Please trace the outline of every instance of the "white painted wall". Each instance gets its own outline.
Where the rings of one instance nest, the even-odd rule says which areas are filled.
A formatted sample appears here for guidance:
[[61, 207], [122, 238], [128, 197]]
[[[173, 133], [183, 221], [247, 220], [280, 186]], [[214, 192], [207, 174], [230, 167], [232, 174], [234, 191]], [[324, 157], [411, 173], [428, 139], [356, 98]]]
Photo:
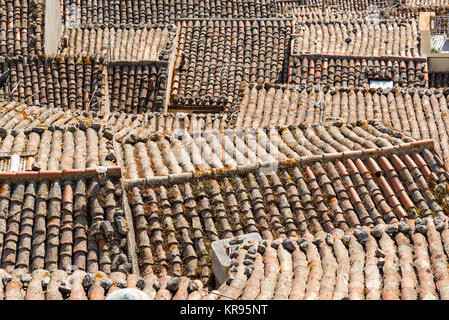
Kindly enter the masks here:
[[62, 34], [62, 21], [60, 4], [60, 0], [46, 0], [45, 7], [45, 12], [44, 39], [44, 51], [45, 55], [50, 56], [54, 56], [58, 53], [58, 49]]

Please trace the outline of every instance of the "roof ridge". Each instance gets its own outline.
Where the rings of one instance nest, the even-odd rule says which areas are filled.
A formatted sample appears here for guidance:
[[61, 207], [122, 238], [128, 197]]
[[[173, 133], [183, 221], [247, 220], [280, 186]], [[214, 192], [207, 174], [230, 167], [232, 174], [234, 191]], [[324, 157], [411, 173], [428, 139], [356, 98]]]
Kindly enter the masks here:
[[236, 167], [220, 168], [213, 168], [205, 170], [198, 170], [179, 173], [175, 173], [167, 175], [160, 175], [151, 177], [134, 179], [124, 179], [124, 186], [153, 185], [185, 183], [196, 179], [219, 178], [233, 175], [249, 173], [250, 172], [259, 173], [263, 170], [266, 170], [275, 166], [276, 170], [303, 165], [311, 165], [318, 162], [348, 159], [364, 159], [372, 157], [391, 155], [392, 154], [399, 155], [413, 151], [418, 152], [424, 149], [434, 149], [434, 140], [428, 139], [379, 148], [369, 148], [358, 150], [353, 150], [334, 153], [325, 153], [321, 154], [271, 162], [259, 162], [254, 164], [238, 165]]

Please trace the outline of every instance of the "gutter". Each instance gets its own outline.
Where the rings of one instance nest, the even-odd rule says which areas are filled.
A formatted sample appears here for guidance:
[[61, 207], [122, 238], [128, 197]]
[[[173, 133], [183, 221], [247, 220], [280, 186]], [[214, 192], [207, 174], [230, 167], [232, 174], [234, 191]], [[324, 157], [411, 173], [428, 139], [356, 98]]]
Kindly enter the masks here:
[[[76, 169], [52, 170], [29, 171], [11, 172], [0, 172], [0, 180], [26, 180], [31, 179], [35, 180], [46, 179], [63, 179], [83, 177], [94, 177], [98, 175], [97, 169], [95, 166], [94, 168]], [[107, 168], [106, 176], [113, 177], [121, 177], [121, 166], [112, 166]]]

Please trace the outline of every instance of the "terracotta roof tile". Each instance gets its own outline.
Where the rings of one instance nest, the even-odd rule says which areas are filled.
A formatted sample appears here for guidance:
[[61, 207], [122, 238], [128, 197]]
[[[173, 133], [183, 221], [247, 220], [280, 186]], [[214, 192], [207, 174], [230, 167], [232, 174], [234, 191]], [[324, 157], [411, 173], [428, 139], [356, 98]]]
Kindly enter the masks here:
[[389, 56], [416, 57], [420, 56], [419, 49], [418, 28], [416, 19], [402, 21], [388, 20], [380, 20], [378, 24], [373, 24], [365, 19], [354, 20], [328, 21], [316, 21], [296, 22], [292, 44], [292, 54], [319, 54], [338, 55], [361, 56]]
[[62, 53], [68, 55], [74, 56], [81, 53], [85, 54], [106, 56], [107, 61], [138, 61], [142, 60], [151, 61], [167, 61], [172, 50], [173, 40], [176, 35], [175, 25], [149, 26], [122, 26], [119, 28], [113, 26], [109, 27], [100, 27], [96, 25], [94, 26], [82, 26], [78, 28], [65, 28], [63, 36], [63, 45], [65, 37], [67, 46], [62, 48]]
[[211, 106], [223, 108], [235, 99], [242, 84], [250, 82], [281, 82], [286, 80], [287, 72], [287, 56], [290, 39], [291, 27], [291, 20], [248, 20], [244, 21], [234, 20], [221, 21], [217, 20], [203, 20], [201, 21], [182, 21], [178, 49], [178, 59], [175, 65], [171, 96], [171, 105], [200, 106]]
[[125, 111], [130, 114], [136, 113], [155, 112], [162, 112], [163, 110], [165, 95], [167, 88], [167, 66], [161, 66], [150, 62], [136, 65], [132, 64], [119, 64], [109, 65], [108, 70], [108, 77], [110, 108], [111, 111]]
[[[204, 270], [197, 269], [207, 258], [207, 242], [249, 232], [260, 232], [265, 239], [272, 240], [280, 236], [292, 236], [307, 232], [314, 234], [324, 231], [329, 232], [341, 228], [345, 230], [362, 226], [372, 227], [384, 223], [397, 223], [402, 217], [416, 218], [419, 212], [429, 214], [432, 210], [438, 215], [444, 215], [443, 207], [438, 202], [438, 195], [433, 193], [424, 179], [426, 169], [432, 170], [436, 179], [433, 183], [444, 185], [448, 178], [426, 153], [428, 149], [424, 148], [422, 159], [426, 159], [426, 167], [417, 165], [415, 169], [402, 166], [399, 173], [393, 165], [391, 158], [400, 148], [396, 148], [393, 154], [383, 154], [381, 149], [371, 151], [356, 160], [357, 170], [348, 171], [344, 163], [335, 159], [324, 161], [326, 155], [308, 164], [301, 147], [304, 143], [303, 139], [295, 142], [293, 137], [302, 137], [301, 129], [282, 130], [282, 138], [273, 145], [285, 154], [289, 146], [305, 164], [298, 166], [291, 163], [291, 169], [281, 168], [273, 175], [266, 175], [258, 171], [257, 167], [242, 172], [236, 171], [229, 176], [223, 171], [215, 171], [213, 176], [196, 180], [188, 176], [180, 180], [173, 181], [171, 176], [182, 170], [192, 170], [171, 161], [187, 161], [181, 157], [171, 159], [168, 140], [151, 141], [153, 153], [161, 153], [158, 157], [147, 157], [153, 164], [139, 163], [144, 156], [137, 155], [137, 159], [129, 159], [134, 153], [130, 151], [124, 157], [127, 168], [132, 162], [134, 167], [127, 177], [134, 179], [141, 177], [139, 168], [160, 168], [146, 175], [148, 187], [130, 187], [129, 193], [136, 229], [136, 239], [140, 254], [140, 268], [143, 273], [170, 274], [201, 277], [206, 283], [210, 276], [210, 265]], [[352, 128], [343, 126], [340, 130], [348, 137], [348, 132], [365, 132], [364, 138], [358, 138], [359, 148], [368, 148], [375, 145], [388, 147], [400, 141], [385, 133], [385, 127], [364, 125]], [[311, 139], [324, 150], [325, 134], [316, 128], [307, 129], [306, 139]], [[402, 161], [403, 157], [416, 154], [412, 148], [404, 154], [396, 154], [395, 161]], [[340, 140], [341, 146], [334, 151], [346, 151], [346, 141]], [[218, 158], [209, 164], [211, 168], [219, 165]], [[163, 209], [165, 219], [161, 219], [156, 213]], [[207, 149], [206, 141], [210, 140], [205, 136], [202, 147]], [[183, 218], [184, 214], [190, 217], [190, 223]], [[173, 240], [182, 238], [183, 245]], [[163, 237], [161, 230], [170, 230]], [[156, 145], [165, 146], [159, 152]], [[180, 150], [175, 144], [171, 150]], [[191, 234], [185, 233], [188, 229], [193, 230]], [[415, 162], [409, 156], [407, 161]], [[139, 185], [130, 180], [131, 185]], [[208, 163], [203, 163], [205, 169]]]
[[43, 26], [45, 1], [40, 1], [20, 0], [18, 1], [2, 1], [2, 9], [0, 13], [0, 28], [2, 31], [0, 34], [0, 57], [11, 57], [24, 55], [39, 56], [43, 55]]
[[[101, 110], [103, 101], [101, 101], [103, 69], [102, 60], [89, 56], [85, 57], [77, 56], [58, 56], [55, 58], [22, 56], [17, 56], [0, 64], [0, 72], [9, 71], [10, 90], [16, 89], [11, 96], [14, 101], [24, 101], [26, 98], [28, 103], [38, 105], [46, 105], [50, 107], [61, 107], [66, 109], [95, 110]], [[5, 94], [10, 92], [4, 84], [0, 89], [0, 93]]]
[[[445, 127], [448, 126], [446, 117], [449, 113], [447, 109], [447, 92], [441, 89], [421, 89], [411, 88], [407, 89], [379, 90], [352, 88], [322, 88], [312, 87], [287, 88], [280, 86], [265, 86], [251, 85], [245, 89], [236, 114], [236, 122], [231, 124], [238, 128], [255, 128], [267, 126], [284, 126], [302, 123], [318, 123], [327, 119], [339, 119], [354, 121], [364, 121], [377, 118], [387, 125], [415, 139], [434, 139], [436, 152], [447, 162], [449, 161], [449, 146]], [[397, 132], [395, 136], [401, 138], [401, 133]]]
[[[120, 265], [127, 263], [126, 237], [117, 232], [117, 209], [121, 204], [122, 199], [114, 191], [118, 188], [118, 183], [107, 178], [103, 185], [99, 185], [99, 180], [79, 178], [71, 180], [51, 180], [8, 182], [2, 182], [2, 188], [5, 192], [2, 204], [5, 215], [1, 218], [3, 227], [2, 236], [2, 267], [9, 271], [19, 269], [25, 272], [45, 268], [51, 272], [59, 268], [66, 269], [73, 265], [82, 270], [86, 270], [90, 272], [103, 271], [107, 273], [118, 269]], [[107, 236], [99, 229], [103, 221], [108, 221], [112, 226], [112, 234]], [[98, 242], [109, 238], [110, 242], [101, 249]], [[124, 255], [124, 260], [117, 259]]]
[[48, 271], [44, 269], [38, 269], [31, 273], [14, 271], [10, 273], [1, 268], [0, 278], [6, 285], [1, 284], [0, 293], [2, 300], [104, 300], [109, 294], [120, 289], [129, 288], [140, 290], [147, 294], [150, 300], [199, 300], [211, 293], [200, 280], [190, 279], [186, 277], [177, 277], [165, 276], [159, 278], [153, 275], [142, 277], [135, 274], [126, 274], [118, 272], [111, 273], [109, 276], [100, 271], [88, 273], [80, 270], [70, 271], [60, 270]]
[[289, 76], [289, 82], [295, 84], [304, 86], [311, 85], [316, 85], [342, 87], [369, 87], [371, 80], [384, 80], [393, 81], [393, 86], [410, 87], [426, 87], [425, 77], [427, 74], [427, 65], [425, 61], [416, 61], [412, 60], [405, 62], [397, 58], [393, 59], [371, 58], [348, 57], [344, 55], [336, 57], [331, 56], [309, 55], [291, 57]]
[[[408, 223], [402, 222], [398, 225], [383, 225], [375, 229], [363, 228], [342, 232], [323, 233], [314, 237], [307, 233], [301, 237], [281, 238], [277, 240], [253, 245], [256, 251], [249, 264], [242, 263], [249, 251], [241, 247], [234, 259], [237, 267], [230, 271], [227, 280], [218, 290], [222, 299], [309, 299], [313, 300], [330, 299], [402, 300], [415, 299], [444, 299], [447, 293], [447, 285], [444, 279], [447, 275], [443, 236], [447, 227], [436, 229], [433, 218], [427, 218], [418, 222], [420, 227], [415, 228], [412, 220]], [[420, 233], [421, 226], [425, 226], [427, 231]], [[408, 226], [408, 231], [402, 225]]]
[[262, 0], [255, 2], [249, 2], [241, 0], [235, 1], [228, 0], [222, 1], [214, 0], [206, 3], [198, 0], [178, 0], [174, 1], [144, 0], [134, 0], [127, 2], [124, 6], [119, 0], [108, 0], [107, 4], [104, 0], [95, 0], [88, 2], [72, 0], [61, 0], [63, 16], [63, 21], [70, 22], [75, 8], [79, 11], [81, 16], [80, 21], [74, 21], [83, 24], [125, 24], [166, 23], [173, 23], [180, 18], [193, 18], [191, 17], [204, 18], [218, 17], [225, 18], [266, 18], [276, 16], [276, 8], [274, 0]]

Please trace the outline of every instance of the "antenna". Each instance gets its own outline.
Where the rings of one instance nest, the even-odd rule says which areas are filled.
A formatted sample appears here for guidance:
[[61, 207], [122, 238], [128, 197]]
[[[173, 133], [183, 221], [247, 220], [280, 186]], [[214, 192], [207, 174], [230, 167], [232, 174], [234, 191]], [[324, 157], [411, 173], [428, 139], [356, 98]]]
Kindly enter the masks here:
[[[90, 110], [91, 104], [93, 100], [98, 89], [99, 85], [97, 84], [96, 88], [93, 94], [92, 93], [92, 97], [87, 108], [89, 110]], [[97, 102], [98, 104], [98, 101]]]
[[20, 80], [11, 92], [10, 94], [12, 95], [17, 89], [22, 81], [23, 80]]

